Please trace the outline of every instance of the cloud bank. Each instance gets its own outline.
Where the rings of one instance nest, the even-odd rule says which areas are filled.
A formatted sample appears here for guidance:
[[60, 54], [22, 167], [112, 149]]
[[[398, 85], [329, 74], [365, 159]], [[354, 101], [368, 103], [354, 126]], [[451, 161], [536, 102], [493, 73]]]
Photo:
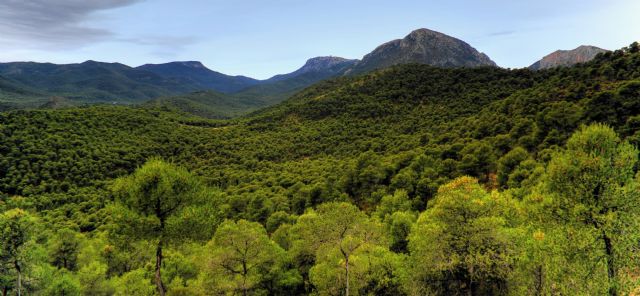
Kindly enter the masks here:
[[19, 46], [34, 48], [61, 49], [76, 47], [100, 41], [112, 36], [115, 34], [107, 29], [91, 27], [88, 23], [95, 12], [131, 5], [144, 0], [0, 0], [0, 43], [11, 44]]

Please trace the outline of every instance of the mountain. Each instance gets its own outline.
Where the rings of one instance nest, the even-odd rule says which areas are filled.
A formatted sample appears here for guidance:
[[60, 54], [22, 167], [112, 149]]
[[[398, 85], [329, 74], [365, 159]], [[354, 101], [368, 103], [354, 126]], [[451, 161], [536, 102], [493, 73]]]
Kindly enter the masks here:
[[534, 70], [548, 69], [558, 67], [569, 66], [590, 61], [598, 54], [608, 52], [608, 50], [603, 49], [593, 46], [582, 45], [572, 50], [558, 50], [544, 57], [530, 66], [529, 69]]
[[222, 93], [214, 91], [200, 91], [192, 93], [155, 99], [143, 105], [148, 107], [178, 110], [207, 118], [228, 118], [244, 114], [261, 108], [279, 103], [297, 92], [318, 82], [326, 79], [342, 75], [358, 61], [336, 57], [328, 56], [309, 59], [302, 67], [288, 74], [277, 75], [234, 93]]
[[93, 61], [88, 61], [78, 64], [65, 64], [61, 65], [46, 63], [22, 62], [0, 64], [0, 75], [27, 86], [40, 92], [50, 95], [62, 96], [76, 101], [92, 103], [99, 102], [138, 102], [161, 96], [188, 92], [198, 90], [197, 86], [176, 79], [166, 78], [151, 72], [137, 69], [118, 63], [105, 63]]
[[193, 86], [200, 90], [213, 90], [224, 93], [232, 93], [260, 83], [260, 81], [255, 79], [243, 76], [231, 76], [210, 70], [200, 62], [194, 61], [188, 61], [184, 62], [173, 62], [162, 64], [147, 64], [136, 68], [136, 69], [150, 72], [166, 78], [182, 82]]
[[319, 77], [329, 77], [339, 75], [344, 73], [344, 71], [353, 66], [358, 62], [358, 60], [341, 58], [342, 57], [326, 56], [324, 57], [317, 57], [309, 59], [302, 67], [295, 71], [287, 74], [276, 75], [266, 81], [269, 82], [273, 82], [285, 80], [305, 74], [312, 73]]
[[461, 67], [496, 66], [496, 63], [484, 54], [479, 52], [475, 49], [465, 42], [447, 35], [427, 29], [419, 29], [412, 32], [403, 39], [394, 40], [383, 44], [370, 53], [364, 56], [362, 60], [356, 64], [352, 71], [356, 73], [360, 73], [400, 64], [416, 63], [448, 68]]
[[320, 81], [335, 77], [342, 76], [358, 62], [358, 60], [346, 59], [338, 57], [329, 56], [325, 57], [318, 57], [310, 59], [299, 69], [290, 73], [281, 75], [277, 75], [267, 80], [263, 83], [246, 89], [235, 94], [236, 97], [246, 100], [253, 98], [258, 98], [262, 106], [272, 105], [280, 102], [297, 92]]

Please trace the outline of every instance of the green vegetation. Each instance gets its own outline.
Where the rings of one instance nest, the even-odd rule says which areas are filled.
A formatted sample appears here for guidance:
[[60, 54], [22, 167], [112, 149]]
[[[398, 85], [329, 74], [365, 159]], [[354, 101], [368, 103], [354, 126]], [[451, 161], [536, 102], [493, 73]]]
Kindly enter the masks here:
[[537, 71], [489, 68], [467, 69], [443, 69], [418, 65], [399, 66], [361, 76], [327, 80], [301, 91], [283, 103], [234, 120], [210, 120], [173, 112], [168, 108], [151, 109], [110, 106], [0, 112], [0, 290], [9, 295], [307, 295], [626, 295], [639, 288], [640, 195], [637, 146], [640, 142], [640, 52], [634, 46], [598, 56], [594, 61], [574, 67]]

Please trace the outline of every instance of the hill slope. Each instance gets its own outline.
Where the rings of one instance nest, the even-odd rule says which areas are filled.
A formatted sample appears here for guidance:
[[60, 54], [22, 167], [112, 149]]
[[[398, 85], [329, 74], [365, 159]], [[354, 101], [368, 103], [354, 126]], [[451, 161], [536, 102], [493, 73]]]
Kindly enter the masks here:
[[28, 107], [36, 107], [45, 102], [46, 102], [46, 96], [36, 91], [13, 80], [0, 76], [0, 111], [3, 111]]
[[[426, 64], [441, 67], [462, 67], [495, 66], [493, 61], [464, 42], [444, 34], [426, 29], [420, 29], [413, 32], [403, 39], [385, 43], [359, 61], [330, 56], [309, 59], [302, 67], [290, 73], [278, 75], [262, 81], [242, 76], [231, 76], [210, 70], [201, 63], [192, 61], [157, 64], [148, 64], [135, 68], [117, 63], [105, 63], [90, 61], [78, 64], [59, 65], [47, 63], [20, 62], [0, 64], [0, 75], [28, 89], [48, 97], [59, 97], [71, 104], [116, 103], [122, 104], [141, 103], [150, 100], [155, 101], [144, 106], [162, 106], [213, 118], [238, 116], [261, 108], [279, 103], [299, 91], [313, 84], [326, 79], [346, 75], [355, 75], [396, 65], [409, 63]], [[11, 108], [34, 107], [32, 102], [18, 100]], [[39, 99], [40, 105], [49, 107], [48, 100]]]
[[[158, 154], [176, 159], [210, 177], [213, 183], [233, 184], [233, 175], [251, 172], [258, 161], [267, 171], [284, 163], [307, 163], [307, 159], [350, 159], [369, 150], [390, 157], [407, 152], [429, 150], [432, 156], [443, 161], [450, 159], [457, 165], [463, 161], [464, 154], [473, 152], [472, 147], [484, 143], [492, 147], [491, 157], [499, 157], [516, 146], [524, 146], [534, 155], [544, 155], [547, 149], [563, 143], [571, 132], [581, 124], [597, 121], [610, 124], [634, 141], [640, 141], [640, 135], [634, 125], [640, 113], [636, 98], [640, 89], [640, 53], [617, 51], [576, 67], [540, 71], [510, 70], [495, 68], [449, 69], [418, 65], [399, 66], [356, 77], [344, 77], [326, 81], [304, 90], [281, 104], [267, 108], [245, 118], [215, 123], [215, 128], [198, 127], [209, 121], [192, 122], [165, 112], [144, 111], [145, 119], [135, 115], [137, 124], [144, 124], [147, 120], [162, 121], [163, 130], [147, 130], [161, 138], [173, 134], [164, 129], [191, 124], [196, 131], [182, 152], [158, 150]], [[107, 143], [113, 135], [99, 132], [88, 138], [71, 136], [75, 122], [86, 120], [113, 121], [102, 116], [125, 117], [140, 111], [136, 109], [100, 107], [79, 110], [14, 112], [3, 115], [0, 120], [13, 131], [3, 143], [49, 147], [53, 144], [31, 138], [34, 132], [19, 132], [28, 129], [42, 130], [67, 146], [75, 138], [88, 143], [94, 141], [96, 136]], [[7, 174], [12, 162], [30, 156], [25, 154], [5, 155], [2, 183], [13, 191], [21, 192], [25, 185], [20, 185], [20, 175]], [[56, 127], [31, 123], [31, 116], [46, 123], [47, 117], [56, 115]], [[443, 175], [452, 176], [463, 173], [479, 175], [481, 171], [455, 169]], [[229, 170], [235, 172], [224, 176], [215, 172]], [[179, 144], [167, 138], [158, 142]], [[30, 181], [36, 187], [40, 181], [36, 178]], [[248, 178], [264, 178], [258, 174]], [[126, 133], [129, 128], [123, 127], [121, 133]], [[35, 170], [44, 166], [30, 166]], [[95, 132], [89, 127], [86, 132]]]

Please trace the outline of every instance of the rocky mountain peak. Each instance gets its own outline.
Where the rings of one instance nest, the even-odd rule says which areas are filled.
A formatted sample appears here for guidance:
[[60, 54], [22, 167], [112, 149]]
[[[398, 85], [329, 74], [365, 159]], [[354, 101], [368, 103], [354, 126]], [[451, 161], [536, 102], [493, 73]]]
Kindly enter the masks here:
[[547, 69], [551, 68], [571, 66], [580, 63], [588, 62], [594, 58], [597, 54], [607, 52], [607, 50], [593, 46], [586, 45], [582, 45], [572, 50], [558, 50], [544, 57], [540, 60], [528, 67], [533, 70]]
[[304, 66], [298, 70], [300, 74], [301, 73], [309, 72], [314, 71], [320, 71], [325, 70], [344, 63], [355, 61], [356, 60], [351, 60], [340, 57], [330, 56], [324, 56], [322, 57], [317, 57], [307, 60]]
[[394, 40], [383, 44], [367, 55], [356, 66], [355, 72], [363, 72], [395, 65], [400, 64], [414, 63], [425, 64], [441, 67], [466, 67], [489, 66], [496, 66], [496, 64], [487, 56], [463, 41], [436, 31], [423, 28], [412, 32], [402, 39]]
[[183, 61], [181, 62], [176, 62], [176, 63], [186, 67], [197, 69], [206, 69], [206, 68], [201, 62], [197, 61]]

